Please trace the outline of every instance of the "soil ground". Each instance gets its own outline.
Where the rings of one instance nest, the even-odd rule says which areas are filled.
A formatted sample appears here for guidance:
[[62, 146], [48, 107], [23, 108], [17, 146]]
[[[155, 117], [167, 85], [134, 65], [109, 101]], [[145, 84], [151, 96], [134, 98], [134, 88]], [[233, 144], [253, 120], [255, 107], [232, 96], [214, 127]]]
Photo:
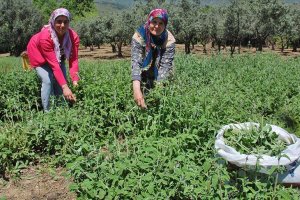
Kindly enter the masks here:
[[[79, 51], [79, 58], [96, 59], [122, 59], [126, 58], [129, 59], [131, 54], [130, 50], [130, 46], [123, 46], [122, 49], [122, 57], [118, 57], [117, 53], [113, 53], [110, 45], [104, 45], [99, 47], [101, 48], [96, 47], [95, 46], [93, 51], [91, 51], [89, 47], [87, 48], [81, 47]], [[197, 56], [208, 56], [212, 54], [216, 54], [217, 52], [213, 47], [212, 49], [210, 44], [208, 44], [207, 46], [206, 44], [207, 53], [203, 53], [203, 46], [201, 45], [195, 45], [193, 49], [191, 49], [191, 54], [193, 54]], [[268, 47], [264, 47], [262, 53], [269, 52], [273, 52], [283, 56], [290, 57], [296, 57], [300, 56], [300, 49], [296, 52], [292, 52], [292, 49], [285, 49], [282, 53], [279, 48], [275, 48], [275, 50], [272, 50]], [[245, 53], [254, 54], [257, 52], [255, 48], [252, 48], [242, 47], [240, 51], [241, 54]], [[184, 45], [182, 44], [176, 44], [176, 52], [180, 52], [184, 53]], [[221, 53], [225, 55], [230, 55], [230, 47], [226, 47], [226, 49], [221, 49]], [[10, 53], [6, 53], [4, 54], [0, 54], [0, 57], [8, 57]], [[236, 55], [238, 53], [236, 52], [235, 52]], [[236, 50], [237, 51], [237, 47]]]
[[0, 179], [0, 200], [54, 200], [76, 200], [76, 194], [69, 192], [69, 186], [71, 181], [66, 178], [66, 174], [65, 170], [60, 168], [53, 170], [44, 166], [34, 166], [21, 171], [21, 175], [19, 179], [6, 181]]
[[[69, 186], [71, 181], [66, 178], [64, 169], [59, 168], [50, 172], [48, 167], [39, 165], [38, 166], [30, 167], [22, 171], [19, 179], [6, 181], [0, 179], [0, 200], [38, 200], [42, 199], [51, 200], [71, 200], [76, 199], [76, 194], [69, 192]], [[96, 59], [130, 59], [130, 46], [123, 46], [122, 51], [123, 57], [118, 57], [116, 53], [112, 53], [112, 48], [108, 45], [103, 45], [98, 50], [97, 46], [92, 52], [89, 48], [81, 48], [79, 52], [79, 58]], [[207, 54], [203, 53], [203, 47], [199, 45], [195, 45], [194, 49], [191, 50], [191, 53], [201, 57], [215, 53], [217, 52], [208, 45], [207, 48]], [[300, 57], [300, 52], [294, 52], [290, 49], [286, 49], [282, 52], [278, 49], [272, 51], [286, 57]], [[256, 54], [256, 49], [254, 48], [242, 48], [240, 53]], [[176, 47], [176, 52], [184, 52], [184, 45], [178, 44]], [[230, 53], [229, 46], [225, 49], [221, 50], [221, 54], [229, 55]], [[270, 48], [264, 48], [262, 52], [271, 52]], [[9, 54], [0, 54], [0, 57], [4, 57], [9, 56]]]
[[[122, 47], [122, 53], [123, 57], [119, 57], [118, 58], [117, 53], [113, 53], [112, 50], [111, 46], [107, 45], [103, 45], [105, 46], [100, 46], [99, 50], [96, 46], [92, 52], [89, 48], [81, 48], [79, 52], [79, 56], [80, 58], [101, 59], [122, 59], [126, 58], [129, 59], [131, 54], [130, 50], [130, 46], [126, 46]], [[203, 47], [199, 45], [195, 45], [193, 50], [192, 48], [191, 50], [191, 54], [193, 54], [197, 56], [208, 56], [212, 54], [216, 54], [218, 52], [213, 48], [210, 47], [212, 46], [208, 44], [206, 47], [207, 53], [204, 53], [204, 51]], [[296, 57], [300, 56], [300, 52], [299, 51], [295, 52], [292, 52], [292, 49], [286, 49], [282, 52], [277, 47], [275, 50], [271, 50], [268, 46], [263, 48], [263, 53], [269, 52], [273, 52], [283, 56], [286, 57]], [[255, 48], [252, 48], [242, 47], [240, 51], [241, 54], [245, 53], [254, 54], [257, 52]], [[176, 44], [176, 52], [180, 52], [184, 53], [184, 45], [182, 44]], [[230, 47], [226, 47], [226, 49], [221, 49], [221, 53], [225, 55], [230, 55]], [[236, 50], [237, 52], [237, 47]]]

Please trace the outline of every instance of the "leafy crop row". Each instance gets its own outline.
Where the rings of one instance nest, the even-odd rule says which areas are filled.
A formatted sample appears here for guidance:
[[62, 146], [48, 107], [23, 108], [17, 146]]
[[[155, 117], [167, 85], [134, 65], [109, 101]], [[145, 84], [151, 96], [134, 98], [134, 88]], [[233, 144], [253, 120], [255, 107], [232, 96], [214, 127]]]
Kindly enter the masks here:
[[[176, 77], [163, 87], [157, 87], [146, 96], [148, 110], [140, 110], [133, 101], [130, 76], [130, 61], [101, 61], [81, 60], [80, 85], [76, 90], [78, 102], [73, 105], [66, 105], [58, 107], [46, 114], [40, 111], [39, 82], [34, 72], [23, 72], [16, 60], [10, 58], [14, 66], [0, 74], [1, 85], [0, 91], [0, 172], [4, 178], [8, 173], [14, 173], [26, 165], [41, 162], [50, 162], [67, 168], [74, 181], [70, 189], [76, 192], [79, 199], [256, 199], [299, 199], [300, 195], [298, 190], [284, 187], [276, 182], [275, 177], [269, 176], [266, 181], [246, 176], [241, 176], [220, 163], [220, 159], [215, 154], [213, 146], [216, 131], [223, 125], [235, 122], [253, 121], [257, 122], [263, 120], [270, 124], [275, 124], [299, 135], [300, 83], [299, 59], [284, 60], [274, 55], [238, 56], [234, 58], [219, 56], [201, 59], [191, 56], [177, 55], [176, 60]], [[0, 71], [8, 67], [0, 65]]]

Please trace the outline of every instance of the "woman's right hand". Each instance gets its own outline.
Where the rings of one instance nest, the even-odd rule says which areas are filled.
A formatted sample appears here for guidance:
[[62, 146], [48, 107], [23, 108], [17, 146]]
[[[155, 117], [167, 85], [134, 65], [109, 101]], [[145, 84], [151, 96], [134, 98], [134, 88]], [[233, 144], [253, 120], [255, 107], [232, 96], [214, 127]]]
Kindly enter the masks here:
[[140, 87], [140, 81], [135, 80], [134, 82], [133, 80], [133, 91], [134, 99], [137, 105], [142, 108], [146, 109], [147, 107], [145, 103], [145, 101], [142, 93]]
[[147, 106], [146, 106], [144, 98], [141, 92], [141, 91], [139, 92], [134, 92], [134, 99], [137, 105], [142, 108], [147, 108]]
[[65, 98], [69, 101], [73, 103], [76, 102], [76, 96], [75, 96], [67, 85], [63, 85], [62, 87], [63, 91], [63, 94]]

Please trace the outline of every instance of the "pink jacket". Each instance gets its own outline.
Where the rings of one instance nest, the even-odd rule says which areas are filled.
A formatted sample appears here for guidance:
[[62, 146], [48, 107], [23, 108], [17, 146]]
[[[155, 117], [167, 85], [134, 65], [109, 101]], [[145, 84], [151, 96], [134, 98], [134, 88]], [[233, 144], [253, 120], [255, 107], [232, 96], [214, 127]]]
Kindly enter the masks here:
[[[67, 84], [67, 82], [60, 67], [59, 63], [56, 57], [54, 49], [54, 44], [51, 38], [50, 31], [47, 29], [43, 29], [38, 33], [32, 36], [27, 46], [27, 51], [30, 63], [33, 68], [40, 66], [47, 62], [53, 71], [55, 78], [60, 86]], [[69, 64], [70, 76], [73, 81], [79, 81], [78, 73], [79, 69], [78, 64], [78, 55], [79, 41], [79, 37], [75, 31], [69, 28], [69, 32], [72, 44], [71, 56], [69, 60]]]

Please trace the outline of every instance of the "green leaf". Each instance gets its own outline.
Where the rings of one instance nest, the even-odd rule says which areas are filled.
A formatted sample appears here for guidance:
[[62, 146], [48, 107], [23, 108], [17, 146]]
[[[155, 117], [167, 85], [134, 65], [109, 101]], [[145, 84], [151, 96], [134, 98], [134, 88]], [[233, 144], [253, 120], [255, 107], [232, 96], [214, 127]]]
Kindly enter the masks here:
[[217, 174], [214, 174], [212, 178], [212, 186], [213, 188], [217, 188], [219, 178]]
[[289, 192], [288, 192], [285, 190], [281, 190], [277, 192], [278, 198], [278, 199], [287, 200], [293, 199]]
[[203, 163], [203, 167], [204, 173], [207, 173], [211, 167], [211, 162], [207, 160], [206, 160], [204, 164]]
[[93, 186], [93, 182], [87, 179], [85, 180], [80, 184], [83, 189], [87, 191], [88, 191], [92, 190]]
[[73, 191], [77, 191], [79, 188], [78, 184], [74, 183], [71, 183], [69, 187], [70, 190]]
[[106, 195], [106, 191], [102, 189], [99, 189], [98, 193], [99, 197], [99, 199], [104, 199]]
[[147, 190], [149, 193], [150, 194], [154, 194], [154, 187], [155, 187], [153, 182], [149, 184], [147, 188]]

